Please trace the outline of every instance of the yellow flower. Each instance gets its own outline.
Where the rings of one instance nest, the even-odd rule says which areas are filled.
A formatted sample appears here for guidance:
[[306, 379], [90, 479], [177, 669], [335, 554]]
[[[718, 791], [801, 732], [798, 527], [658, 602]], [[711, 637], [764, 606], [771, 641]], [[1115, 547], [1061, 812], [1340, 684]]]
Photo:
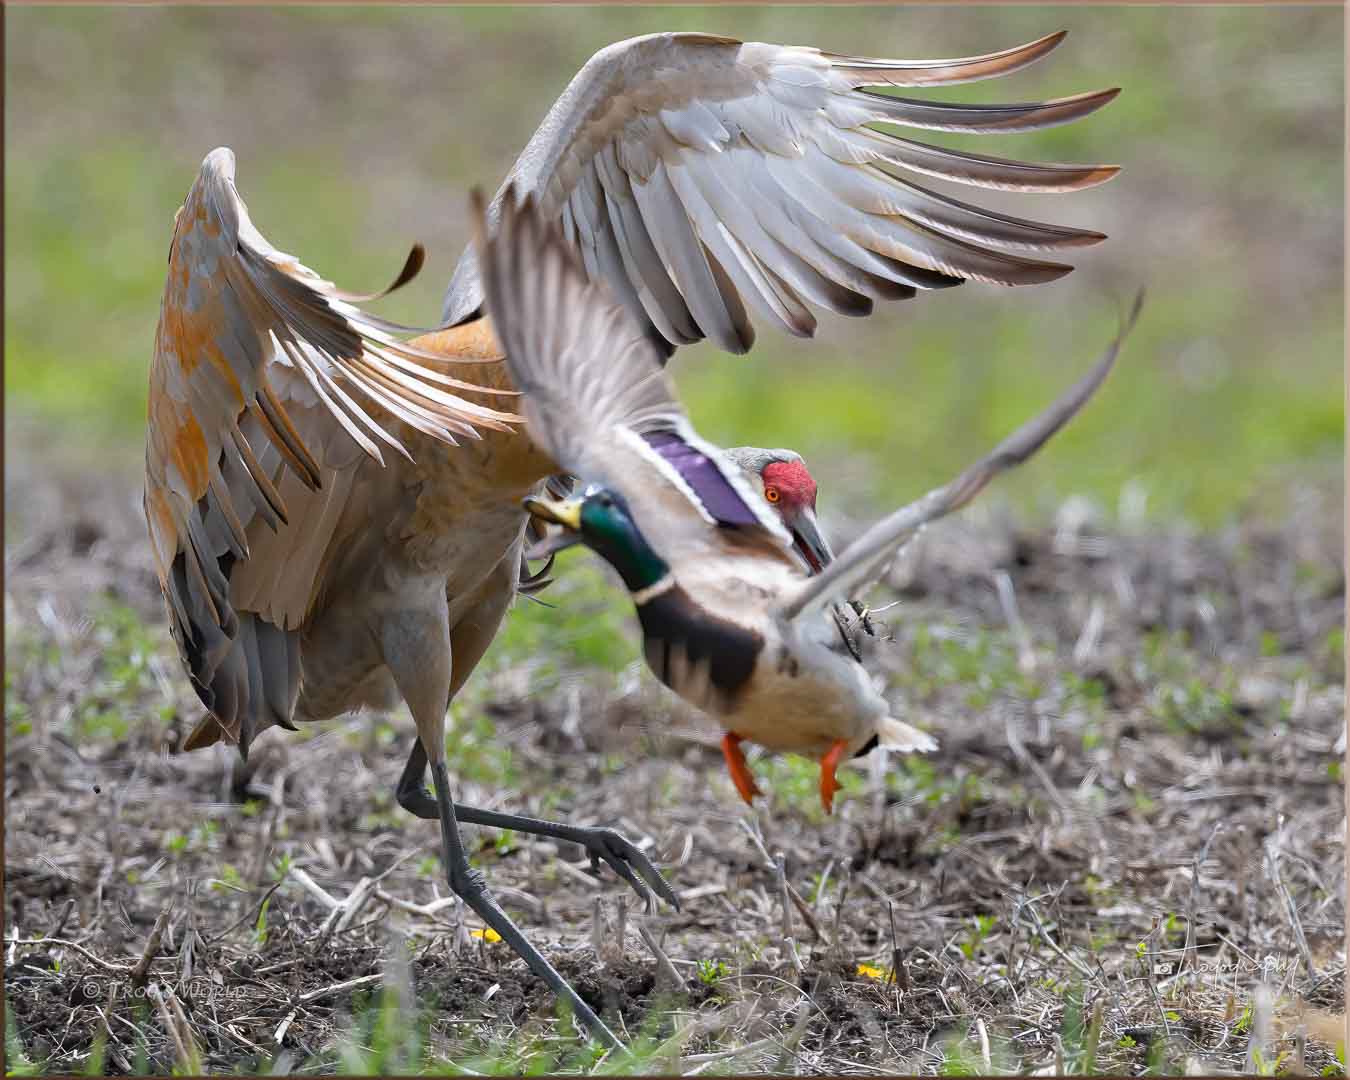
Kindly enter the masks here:
[[499, 934], [490, 928], [470, 930], [470, 937], [480, 939], [490, 943], [498, 942], [502, 940]]

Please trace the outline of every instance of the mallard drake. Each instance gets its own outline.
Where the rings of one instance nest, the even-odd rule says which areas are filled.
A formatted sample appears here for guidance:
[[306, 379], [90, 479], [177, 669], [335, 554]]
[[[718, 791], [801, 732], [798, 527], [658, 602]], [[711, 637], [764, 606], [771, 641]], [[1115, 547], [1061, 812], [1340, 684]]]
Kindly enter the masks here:
[[[407, 702], [419, 731], [397, 789], [400, 803], [416, 815], [439, 819], [449, 884], [605, 1041], [614, 1037], [510, 922], [466, 863], [456, 821], [509, 828], [574, 841], [648, 897], [676, 898], [640, 850], [612, 830], [546, 822], [452, 804], [445, 743], [446, 707], [484, 655], [517, 591], [528, 516], [521, 504], [561, 467], [517, 430], [516, 391], [483, 306], [476, 255], [465, 253], [448, 288], [443, 329], [404, 341], [406, 329], [368, 315], [361, 303], [269, 244], [253, 225], [236, 187], [234, 154], [223, 148], [208, 155], [175, 222], [149, 389], [144, 510], [175, 641], [207, 716], [183, 744], [189, 751], [224, 740], [244, 754], [262, 730]], [[749, 312], [798, 336], [814, 332], [812, 307], [864, 316], [877, 299], [901, 299], [974, 279], [1013, 285], [1053, 281], [1072, 267], [1024, 254], [1093, 245], [1103, 234], [1011, 218], [926, 190], [909, 175], [936, 175], [979, 187], [1060, 192], [1085, 188], [1113, 176], [1114, 166], [1024, 163], [934, 148], [870, 128], [877, 121], [928, 129], [998, 133], [1068, 122], [1106, 104], [1114, 90], [1027, 105], [947, 105], [871, 93], [864, 86], [930, 87], [1008, 74], [1048, 54], [1063, 34], [986, 56], [936, 61], [875, 60], [698, 34], [659, 34], [611, 45], [590, 60], [551, 109], [508, 177], [568, 233], [592, 279], [605, 281], [659, 356], [704, 336], [737, 353], [754, 340]], [[430, 762], [436, 797], [422, 786]], [[417, 270], [415, 254], [395, 286]]]
[[877, 747], [910, 753], [936, 749], [934, 738], [895, 717], [857, 658], [844, 651], [826, 611], [875, 579], [903, 545], [928, 523], [967, 504], [998, 473], [1026, 461], [1080, 410], [1108, 375], [1140, 308], [1138, 300], [1116, 338], [1090, 370], [1055, 402], [953, 481], [876, 523], [813, 578], [792, 554], [792, 540], [771, 505], [715, 447], [696, 435], [643, 329], [601, 283], [592, 283], [559, 232], [542, 219], [532, 199], [507, 199], [493, 238], [479, 241], [488, 310], [501, 339], [531, 439], [587, 486], [582, 496], [563, 501], [539, 495], [525, 499], [531, 514], [562, 527], [609, 562], [629, 589], [639, 617], [647, 662], [660, 680], [682, 698], [716, 718], [726, 733], [722, 745], [734, 783], [747, 803], [759, 793], [739, 747], [743, 739], [820, 761], [820, 795], [826, 812], [831, 811], [839, 763]]

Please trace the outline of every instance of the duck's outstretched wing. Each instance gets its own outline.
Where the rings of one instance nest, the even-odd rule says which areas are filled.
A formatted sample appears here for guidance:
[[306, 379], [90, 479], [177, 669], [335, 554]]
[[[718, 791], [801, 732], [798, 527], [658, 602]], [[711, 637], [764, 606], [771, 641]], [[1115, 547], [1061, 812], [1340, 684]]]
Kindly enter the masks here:
[[626, 496], [638, 521], [655, 532], [647, 538], [664, 553], [675, 554], [685, 544], [706, 541], [718, 525], [744, 527], [767, 537], [786, 553], [791, 540], [778, 517], [746, 481], [738, 466], [694, 432], [660, 363], [659, 353], [633, 318], [600, 282], [589, 281], [577, 257], [565, 244], [559, 230], [543, 218], [532, 198], [506, 200], [497, 229], [485, 239], [482, 196], [475, 195], [474, 211], [488, 312], [506, 358], [530, 437], [561, 466], [584, 481], [600, 483]]
[[[259, 628], [237, 611], [230, 590], [231, 572], [251, 559], [250, 530], [256, 523], [280, 530], [288, 523], [287, 487], [324, 492], [322, 514], [309, 507], [285, 532], [295, 540], [277, 555], [295, 575], [307, 557], [297, 547], [325, 546], [313, 534], [341, 508], [342, 486], [331, 481], [367, 455], [383, 462], [380, 445], [407, 453], [392, 431], [404, 428], [452, 443], [456, 435], [473, 436], [475, 425], [502, 427], [514, 418], [451, 393], [475, 388], [423, 365], [423, 353], [393, 336], [402, 329], [362, 312], [352, 301], [370, 299], [341, 292], [293, 258], [273, 248], [254, 227], [234, 184], [235, 155], [223, 147], [208, 154], [175, 222], [149, 384], [144, 507], [158, 575], [182, 658], [204, 703], [243, 744], [267, 694], [279, 714], [294, 691], [298, 660], [272, 638], [286, 630], [289, 615]], [[391, 288], [410, 280], [422, 263], [419, 247]]]
[[[1050, 53], [1066, 36], [1062, 31], [1019, 47], [982, 56], [930, 61], [872, 59], [694, 33], [662, 33], [621, 41], [598, 52], [573, 79], [524, 150], [489, 209], [489, 227], [496, 227], [508, 188], [535, 199], [545, 219], [559, 222], [592, 280], [602, 279], [661, 352], [707, 337], [729, 352], [746, 352], [754, 338], [749, 313], [800, 337], [814, 333], [813, 306], [848, 315], [867, 315], [877, 299], [898, 299], [970, 279], [1013, 285], [1053, 281], [1072, 267], [1032, 255], [1097, 243], [1100, 233], [1010, 217], [950, 198], [916, 183], [916, 173], [985, 188], [1031, 192], [1064, 192], [1089, 187], [1114, 176], [1116, 166], [1028, 163], [960, 152], [898, 137], [871, 124], [951, 132], [999, 134], [1048, 127], [1086, 116], [1114, 98], [1114, 89], [1036, 103], [996, 105], [944, 104], [875, 92], [865, 87], [933, 87], [990, 78], [1018, 70]], [[462, 321], [481, 308], [484, 287], [472, 246], [457, 265], [442, 308], [446, 323]]]
[[956, 479], [900, 509], [870, 527], [818, 575], [810, 579], [793, 598], [779, 608], [778, 615], [788, 620], [807, 617], [855, 596], [878, 577], [896, 554], [924, 525], [966, 505], [998, 474], [1029, 459], [1084, 406], [1107, 376], [1139, 314], [1144, 296], [1139, 292], [1116, 337], [1090, 371], [1043, 412], [1019, 428], [982, 459], [966, 469]]

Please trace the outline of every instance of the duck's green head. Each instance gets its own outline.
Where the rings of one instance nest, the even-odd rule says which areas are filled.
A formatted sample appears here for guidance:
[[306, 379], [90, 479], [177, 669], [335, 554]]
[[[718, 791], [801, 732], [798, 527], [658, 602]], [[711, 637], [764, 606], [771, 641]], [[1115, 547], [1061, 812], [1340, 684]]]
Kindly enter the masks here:
[[543, 497], [528, 496], [524, 504], [529, 512], [542, 520], [562, 525], [614, 566], [632, 592], [638, 592], [657, 583], [669, 573], [669, 568], [646, 541], [633, 518], [626, 500], [619, 494], [603, 488], [591, 488], [583, 497], [559, 501]]

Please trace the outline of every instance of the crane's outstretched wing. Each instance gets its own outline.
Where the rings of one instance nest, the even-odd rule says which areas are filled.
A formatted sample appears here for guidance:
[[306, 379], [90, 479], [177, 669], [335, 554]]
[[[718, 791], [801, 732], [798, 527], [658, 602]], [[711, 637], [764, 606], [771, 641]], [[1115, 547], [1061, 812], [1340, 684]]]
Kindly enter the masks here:
[[484, 240], [482, 199], [476, 195], [474, 208], [489, 316], [504, 352], [531, 438], [558, 463], [585, 482], [597, 482], [627, 497], [637, 522], [660, 529], [647, 538], [661, 553], [674, 557], [710, 540], [719, 526], [736, 526], [787, 555], [791, 539], [777, 515], [745, 479], [738, 466], [693, 430], [660, 363], [660, 355], [632, 317], [600, 282], [588, 281], [578, 259], [528, 196], [522, 203], [508, 197], [495, 233]]
[[[877, 299], [897, 299], [971, 279], [1017, 286], [1054, 280], [1072, 267], [1026, 255], [1098, 243], [1101, 233], [1014, 218], [956, 200], [918, 184], [915, 173], [990, 189], [1060, 193], [1093, 186], [1116, 174], [1116, 166], [1030, 163], [959, 152], [895, 136], [872, 124], [964, 133], [1009, 133], [1059, 125], [1087, 115], [1116, 97], [1116, 89], [1027, 104], [985, 105], [946, 104], [887, 95], [864, 87], [932, 87], [1010, 74], [1046, 55], [1064, 39], [1063, 31], [1011, 50], [963, 59], [924, 61], [872, 59], [693, 33], [663, 33], [621, 41], [598, 52], [575, 76], [524, 150], [489, 208], [489, 227], [496, 227], [508, 188], [535, 199], [545, 219], [559, 222], [592, 280], [603, 280], [663, 355], [706, 336], [731, 353], [745, 352], [754, 341], [749, 312], [800, 337], [814, 333], [812, 305], [847, 315], [867, 315]], [[471, 245], [456, 268], [442, 310], [447, 325], [469, 318], [484, 300], [479, 265]]]
[[[175, 223], [149, 385], [144, 506], [156, 567], [180, 653], [202, 700], [235, 739], [265, 703], [286, 724], [298, 676], [298, 653], [290, 655], [281, 624], [261, 628], [235, 610], [229, 589], [232, 567], [250, 559], [249, 527], [256, 519], [276, 530], [289, 520], [283, 478], [292, 476], [304, 489], [320, 489], [326, 477], [368, 455], [382, 463], [381, 443], [407, 455], [393, 429], [453, 442], [456, 435], [475, 437], [475, 425], [502, 428], [515, 418], [450, 392], [477, 389], [424, 364], [426, 355], [392, 336], [403, 329], [366, 314], [349, 301], [368, 299], [341, 292], [292, 257], [274, 249], [254, 227], [234, 184], [234, 154], [222, 147], [207, 155]], [[391, 289], [411, 279], [421, 264], [420, 249], [416, 249]], [[306, 421], [299, 426], [286, 404], [307, 397]], [[321, 525], [307, 520], [290, 530], [296, 536]]]
[[876, 579], [897, 552], [924, 525], [968, 504], [996, 475], [1029, 459], [1084, 406], [1107, 376], [1139, 314], [1144, 296], [1139, 292], [1116, 337], [1092, 369], [1045, 410], [1009, 436], [990, 453], [961, 473], [956, 479], [887, 516], [869, 528], [818, 575], [810, 579], [790, 601], [779, 608], [778, 614], [787, 620], [806, 617], [851, 598]]

